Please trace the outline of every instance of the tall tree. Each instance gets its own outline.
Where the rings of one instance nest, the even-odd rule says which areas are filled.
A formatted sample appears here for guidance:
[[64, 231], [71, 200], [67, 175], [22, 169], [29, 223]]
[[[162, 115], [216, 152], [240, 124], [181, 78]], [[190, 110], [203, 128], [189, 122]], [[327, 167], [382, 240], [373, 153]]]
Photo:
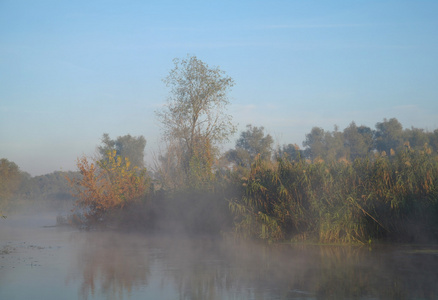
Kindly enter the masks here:
[[217, 67], [210, 67], [195, 56], [189, 56], [185, 59], [174, 59], [174, 67], [164, 81], [170, 89], [170, 95], [165, 106], [162, 110], [155, 112], [162, 125], [165, 140], [171, 145], [171, 149], [178, 149], [179, 153], [171, 156], [178, 157], [178, 166], [182, 168], [187, 179], [194, 175], [203, 177], [208, 174], [200, 174], [196, 172], [204, 172], [211, 173], [211, 167], [216, 153], [215, 148], [217, 144], [227, 140], [235, 131], [235, 127], [231, 121], [231, 116], [224, 113], [229, 102], [227, 95], [234, 82], [226, 73]]
[[134, 137], [129, 134], [128, 135], [120, 136], [115, 140], [111, 140], [108, 133], [104, 133], [101, 140], [103, 144], [97, 148], [102, 158], [108, 158], [108, 152], [116, 151], [116, 156], [120, 156], [123, 158], [128, 158], [131, 163], [131, 165], [140, 168], [144, 168], [144, 151], [146, 144], [146, 139], [141, 135], [137, 137]]

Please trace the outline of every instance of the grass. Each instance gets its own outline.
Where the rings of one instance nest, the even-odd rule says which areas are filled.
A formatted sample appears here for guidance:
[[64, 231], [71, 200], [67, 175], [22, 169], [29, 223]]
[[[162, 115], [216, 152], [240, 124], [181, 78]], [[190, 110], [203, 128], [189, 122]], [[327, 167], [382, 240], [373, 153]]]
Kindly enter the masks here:
[[240, 236], [276, 241], [285, 240], [316, 240], [320, 243], [354, 243], [367, 245], [372, 241], [388, 239], [395, 241], [413, 241], [415, 237], [428, 235], [434, 239], [438, 238], [438, 159], [428, 151], [416, 151], [408, 149], [392, 156], [378, 155], [372, 158], [357, 159], [353, 162], [325, 162], [321, 160], [310, 162], [299, 161], [293, 162], [280, 159], [276, 164], [260, 161], [255, 162], [248, 177], [244, 179], [241, 198], [237, 197], [232, 200], [230, 207], [236, 218], [235, 229]]

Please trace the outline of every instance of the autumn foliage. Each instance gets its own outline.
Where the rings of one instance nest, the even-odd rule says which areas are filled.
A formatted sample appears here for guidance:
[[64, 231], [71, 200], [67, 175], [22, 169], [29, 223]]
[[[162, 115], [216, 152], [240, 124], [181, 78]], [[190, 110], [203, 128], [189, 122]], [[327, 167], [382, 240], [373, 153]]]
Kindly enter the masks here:
[[79, 208], [84, 210], [84, 214], [87, 219], [93, 221], [101, 219], [104, 214], [115, 209], [121, 209], [144, 196], [149, 186], [149, 181], [145, 169], [141, 169], [137, 167], [132, 167], [128, 158], [124, 158], [116, 155], [116, 150], [108, 152], [106, 157], [99, 161], [91, 162], [84, 156], [77, 159], [77, 166], [82, 176], [80, 179], [68, 179], [74, 189], [73, 195], [78, 199], [76, 203]]

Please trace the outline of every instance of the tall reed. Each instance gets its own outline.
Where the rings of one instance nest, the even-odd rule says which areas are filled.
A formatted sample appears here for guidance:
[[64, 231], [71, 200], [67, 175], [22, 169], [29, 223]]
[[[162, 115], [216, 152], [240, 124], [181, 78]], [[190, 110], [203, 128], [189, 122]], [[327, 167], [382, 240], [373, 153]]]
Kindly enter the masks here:
[[275, 164], [257, 158], [252, 166], [248, 177], [242, 178], [242, 197], [236, 197], [229, 201], [229, 206], [235, 217], [235, 236], [275, 240], [312, 238], [322, 242], [351, 242], [366, 243], [372, 240], [385, 238], [408, 241], [420, 235], [438, 238], [438, 157], [425, 145], [423, 150], [414, 150], [407, 148], [397, 153], [392, 150], [389, 156], [385, 153], [377, 154], [371, 158], [359, 158], [352, 162], [344, 160], [328, 162], [319, 159], [309, 162], [303, 160], [291, 161], [279, 158]]

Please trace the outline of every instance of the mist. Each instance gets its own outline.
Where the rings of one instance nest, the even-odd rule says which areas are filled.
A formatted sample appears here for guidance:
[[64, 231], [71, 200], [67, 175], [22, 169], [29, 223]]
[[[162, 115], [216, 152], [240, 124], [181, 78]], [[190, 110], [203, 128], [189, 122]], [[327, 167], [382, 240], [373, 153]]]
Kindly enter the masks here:
[[100, 1], [38, 2], [0, 1], [0, 139], [0, 299], [438, 299], [438, 93], [436, 78], [438, 68], [436, 3], [430, 2], [314, 2], [273, 0], [268, 2], [186, 1], [104, 3]]
[[140, 136], [103, 134], [93, 156], [80, 156], [76, 161], [77, 171], [59, 171], [35, 177], [21, 171], [18, 165], [7, 159], [0, 160], [2, 185], [0, 192], [0, 298], [28, 299], [36, 295], [45, 299], [131, 299], [144, 298], [167, 299], [430, 299], [437, 298], [438, 228], [436, 192], [438, 186], [437, 133], [418, 128], [405, 128], [393, 117], [377, 123], [375, 129], [353, 122], [346, 128], [329, 131], [315, 126], [307, 135], [302, 148], [295, 144], [274, 145], [274, 139], [264, 127], [249, 124], [239, 135], [234, 148], [220, 154], [205, 138], [197, 137], [189, 148], [171, 140], [157, 157], [154, 168], [145, 167], [146, 138]]
[[340, 299], [434, 299], [438, 293], [436, 268], [438, 264], [437, 247], [394, 245], [382, 245], [373, 249], [357, 246], [268, 244], [202, 237], [188, 237], [184, 235], [149, 234], [108, 231], [83, 231], [70, 227], [55, 226], [54, 218], [46, 213], [16, 215], [0, 220], [0, 258], [0, 297], [6, 299], [27, 299], [36, 297], [47, 299], [131, 299], [149, 298], [160, 299]]

